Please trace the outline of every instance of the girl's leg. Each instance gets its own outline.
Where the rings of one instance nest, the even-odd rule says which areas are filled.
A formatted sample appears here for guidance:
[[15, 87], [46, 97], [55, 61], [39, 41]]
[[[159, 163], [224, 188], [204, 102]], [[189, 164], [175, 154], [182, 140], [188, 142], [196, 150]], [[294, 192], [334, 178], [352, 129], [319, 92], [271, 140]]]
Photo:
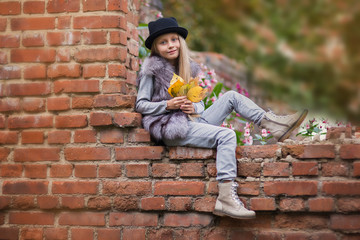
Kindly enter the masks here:
[[189, 121], [190, 128], [186, 138], [182, 139], [169, 140], [163, 139], [164, 143], [169, 146], [188, 146], [192, 147], [213, 148], [217, 148], [216, 164], [217, 172], [217, 180], [232, 180], [236, 178], [237, 174], [237, 166], [235, 153], [236, 151], [236, 136], [233, 130], [226, 128], [211, 125], [207, 124]]
[[239, 114], [246, 119], [256, 124], [260, 123], [265, 113], [265, 111], [248, 98], [234, 91], [228, 91], [222, 96], [217, 100], [215, 101], [213, 105], [203, 112], [199, 120], [201, 122], [208, 123], [214, 125], [219, 126], [232, 111], [234, 111]]

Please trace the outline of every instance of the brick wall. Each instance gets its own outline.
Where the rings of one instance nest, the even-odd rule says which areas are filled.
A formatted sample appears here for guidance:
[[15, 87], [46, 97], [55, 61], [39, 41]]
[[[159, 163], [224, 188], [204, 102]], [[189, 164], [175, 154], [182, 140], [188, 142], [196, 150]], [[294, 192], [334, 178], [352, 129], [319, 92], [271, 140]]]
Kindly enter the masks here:
[[217, 196], [215, 150], [188, 148], [166, 148], [152, 144], [148, 134], [140, 126], [141, 116], [133, 111], [136, 92], [134, 84], [138, 67], [137, 58], [137, 13], [140, 3], [135, 0], [62, 0], [32, 1], [0, 1], [0, 221], [0, 239], [44, 239], [48, 240], [71, 239], [75, 240], [150, 239], [212, 239], [293, 240], [297, 239], [320, 240], [352, 240], [360, 238], [360, 143], [350, 139], [329, 141], [321, 144], [298, 145], [292, 142], [284, 144], [238, 148], [240, 195], [245, 204], [257, 211], [257, 219], [248, 221], [216, 217], [211, 214]]

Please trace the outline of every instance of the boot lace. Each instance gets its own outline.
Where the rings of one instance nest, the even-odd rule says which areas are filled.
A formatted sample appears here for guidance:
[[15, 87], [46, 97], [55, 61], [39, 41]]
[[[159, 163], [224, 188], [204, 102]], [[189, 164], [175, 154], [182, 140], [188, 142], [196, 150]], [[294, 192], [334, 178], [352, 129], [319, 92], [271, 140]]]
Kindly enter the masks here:
[[233, 182], [231, 189], [231, 196], [234, 201], [238, 206], [242, 207], [244, 206], [242, 202], [240, 200], [238, 196], [237, 191], [238, 184], [235, 182]]

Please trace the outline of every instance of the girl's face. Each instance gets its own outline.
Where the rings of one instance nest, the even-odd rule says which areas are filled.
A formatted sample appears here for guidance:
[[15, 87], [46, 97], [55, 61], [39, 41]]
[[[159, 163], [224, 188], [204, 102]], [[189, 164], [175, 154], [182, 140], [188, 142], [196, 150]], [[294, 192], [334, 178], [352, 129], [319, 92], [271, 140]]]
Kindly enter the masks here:
[[176, 59], [179, 57], [180, 47], [180, 43], [179, 36], [175, 33], [170, 33], [159, 36], [158, 38], [157, 38], [155, 43], [158, 54], [172, 63], [175, 63]]

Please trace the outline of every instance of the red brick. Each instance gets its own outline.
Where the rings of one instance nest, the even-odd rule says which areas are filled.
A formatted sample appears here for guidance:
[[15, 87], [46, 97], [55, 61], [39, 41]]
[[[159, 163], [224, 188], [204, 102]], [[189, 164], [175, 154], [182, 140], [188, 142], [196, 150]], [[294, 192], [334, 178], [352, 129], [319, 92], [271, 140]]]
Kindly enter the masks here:
[[20, 63], [21, 62], [53, 62], [55, 61], [55, 57], [56, 51], [53, 49], [15, 49], [11, 50], [11, 61]]
[[133, 96], [121, 95], [115, 94], [117, 95], [108, 94], [106, 95], [99, 95], [95, 96], [94, 102], [94, 106], [98, 108], [108, 107], [113, 108], [111, 107], [116, 107], [129, 108], [134, 107], [135, 99], [137, 99]]
[[273, 198], [251, 198], [250, 202], [251, 206], [251, 210], [258, 211], [274, 211], [276, 210], [275, 199]]
[[327, 128], [326, 139], [337, 139], [341, 138], [341, 135], [344, 134], [344, 137], [349, 138], [351, 138], [351, 127], [332, 127], [328, 129]]
[[101, 164], [103, 165], [99, 165], [99, 170], [98, 177], [103, 178], [116, 178], [121, 176], [122, 174], [122, 172], [121, 165], [117, 164]]
[[165, 210], [165, 199], [162, 197], [152, 197], [148, 198], [142, 198], [141, 201], [141, 209], [146, 210]]
[[13, 112], [20, 111], [21, 109], [21, 104], [19, 99], [11, 98], [6, 98], [4, 99], [0, 99], [0, 112]]
[[[120, 44], [126, 46], [127, 44], [127, 34], [125, 32], [121, 31], [110, 31], [110, 43], [113, 44]], [[118, 0], [117, 2], [119, 2]]]
[[52, 240], [66, 240], [68, 235], [68, 230], [64, 228], [47, 228], [45, 229], [44, 230], [44, 235], [45, 239]]
[[58, 148], [18, 148], [14, 150], [14, 161], [17, 162], [28, 162], [47, 161], [59, 161], [60, 157], [60, 149]]
[[123, 143], [124, 141], [124, 137], [123, 130], [116, 128], [114, 129], [110, 129], [102, 130], [100, 133], [100, 142], [103, 143]]
[[48, 111], [58, 111], [69, 110], [70, 108], [70, 98], [66, 97], [53, 97], [51, 98], [47, 98], [47, 107]]
[[149, 165], [147, 164], [128, 164], [125, 166], [126, 172], [126, 176], [130, 178], [133, 177], [137, 178], [140, 177], [148, 177], [149, 175]]
[[[47, 42], [49, 46], [68, 46], [79, 45], [81, 41], [81, 33], [79, 32], [72, 32], [66, 31], [68, 32], [48, 32], [46, 36]], [[60, 68], [58, 72], [57, 70], [56, 73], [61, 72], [61, 70]], [[71, 72], [70, 70], [69, 74]], [[74, 70], [76, 69], [71, 69]]]
[[128, 5], [126, 0], [120, 0], [122, 1], [116, 0], [109, 0], [108, 6], [108, 10], [111, 11], [121, 11], [125, 13], [129, 12], [128, 11]]
[[304, 211], [305, 209], [305, 202], [303, 199], [297, 198], [284, 198], [286, 199], [281, 199], [279, 204], [280, 210], [284, 212], [291, 211]]
[[177, 227], [187, 227], [200, 226], [205, 227], [210, 225], [213, 219], [213, 216], [194, 213], [179, 214], [173, 213], [166, 213], [164, 216], [164, 226]]
[[8, 1], [4, 2], [0, 2], [0, 15], [16, 15], [21, 13], [21, 4], [20, 2], [12, 1]]
[[204, 197], [195, 199], [194, 205], [193, 206], [195, 211], [202, 212], [211, 212], [213, 211], [215, 207], [216, 197], [212, 197], [206, 196], [208, 197]]
[[165, 182], [157, 182], [155, 183], [155, 187], [154, 194], [157, 195], [200, 195], [204, 194], [205, 186], [204, 182], [200, 182], [188, 181], [189, 182], [181, 181], [172, 182], [168, 181], [163, 181]]
[[117, 197], [113, 199], [113, 208], [119, 211], [124, 211], [139, 210], [139, 205], [138, 201], [139, 199], [135, 196], [120, 196], [122, 197]]
[[91, 181], [85, 180], [87, 181], [56, 181], [52, 183], [52, 193], [55, 194], [96, 194], [98, 189], [99, 183], [95, 181]]
[[36, 18], [13, 18], [10, 23], [11, 25], [11, 30], [14, 31], [18, 31], [35, 30], [39, 30], [54, 29], [55, 27], [55, 18], [53, 17], [38, 17]]
[[310, 239], [311, 235], [309, 233], [299, 232], [285, 232], [284, 235], [284, 240], [305, 240]]
[[54, 64], [49, 66], [47, 72], [47, 76], [52, 79], [55, 78], [63, 77], [70, 78], [75, 78], [80, 77], [81, 72], [80, 65], [81, 64]]
[[39, 144], [44, 142], [44, 135], [42, 131], [23, 131], [21, 134], [21, 139], [22, 144], [34, 144], [38, 143]]
[[38, 196], [37, 198], [37, 202], [40, 209], [54, 209], [58, 207], [59, 203], [58, 197], [52, 196]]
[[143, 213], [135, 212], [131, 213], [111, 212], [109, 218], [109, 226], [157, 226], [158, 224], [158, 214], [154, 213]]
[[104, 0], [82, 0], [83, 6], [83, 10], [84, 12], [93, 11], [102, 11], [106, 10], [106, 1]]
[[132, 229], [123, 229], [123, 240], [145, 240], [145, 236], [146, 230], [144, 229], [134, 229], [130, 228]]
[[59, 80], [54, 82], [54, 92], [57, 93], [63, 92], [64, 93], [95, 93], [99, 92], [99, 81], [97, 80]]
[[260, 194], [260, 183], [258, 182], [238, 182], [239, 185], [238, 190], [238, 194], [241, 195], [251, 195], [256, 196]]
[[322, 232], [318, 231], [320, 232], [315, 232], [311, 233], [311, 239], [314, 240], [337, 240], [337, 236], [336, 233], [332, 232]]
[[118, 47], [109, 47], [105, 48], [102, 48], [82, 49], [75, 52], [74, 57], [75, 60], [80, 63], [87, 62], [100, 62], [117, 61], [124, 62], [126, 59], [126, 48]]
[[181, 163], [180, 166], [180, 177], [203, 177], [204, 175], [204, 164], [202, 163]]
[[128, 141], [131, 142], [150, 142], [150, 136], [149, 132], [144, 129], [137, 128], [135, 129], [130, 129], [128, 135]]
[[24, 79], [45, 79], [46, 77], [47, 70], [45, 65], [29, 65], [24, 67]]
[[74, 17], [73, 24], [73, 28], [76, 29], [96, 29], [115, 28], [120, 28], [126, 30], [126, 22], [124, 17], [116, 15], [112, 16], [106, 15], [102, 15], [104, 16], [84, 16]]
[[102, 210], [106, 209], [110, 209], [112, 205], [112, 201], [111, 198], [107, 197], [92, 197], [94, 198], [89, 198], [87, 205], [88, 208], [91, 209]]
[[290, 155], [296, 158], [304, 159], [321, 158], [335, 158], [335, 146], [333, 145], [285, 145], [283, 146], [282, 147], [282, 153], [283, 157]]
[[260, 177], [261, 173], [261, 164], [259, 163], [255, 163], [241, 162], [237, 164], [239, 165], [238, 166], [237, 170], [238, 172], [238, 176], [249, 177], [247, 176], [254, 177]]
[[348, 166], [345, 162], [329, 162], [327, 163], [322, 163], [322, 176], [348, 176], [349, 171]]
[[216, 177], [217, 175], [216, 163], [208, 163], [206, 167], [207, 174], [211, 177]]
[[0, 196], [0, 209], [5, 209], [10, 207], [11, 201], [11, 197], [3, 196], [4, 195]]
[[9, 223], [12, 224], [22, 224], [41, 225], [53, 225], [55, 220], [55, 215], [54, 213], [36, 212], [10, 212], [9, 215]]
[[172, 211], [187, 211], [191, 210], [191, 203], [192, 201], [190, 197], [169, 197], [168, 202], [169, 200], [169, 210]]
[[26, 165], [24, 166], [25, 170], [25, 177], [30, 178], [45, 179], [47, 176], [47, 165], [39, 164], [35, 164], [37, 165]]
[[0, 131], [0, 144], [17, 144], [18, 140], [18, 132], [14, 131]]
[[59, 144], [70, 143], [71, 136], [71, 132], [69, 131], [62, 130], [58, 130], [56, 131], [52, 131], [48, 133], [48, 143], [51, 144]]
[[161, 146], [141, 146], [137, 147], [119, 147], [115, 148], [116, 160], [142, 160], [151, 159], [149, 160], [161, 159], [164, 148]]
[[[92, 108], [93, 104], [93, 98], [91, 97], [73, 97], [72, 100], [72, 107], [73, 109], [86, 108]], [[90, 118], [90, 123], [91, 121], [91, 116]]]
[[307, 175], [314, 176], [318, 175], [318, 163], [316, 162], [293, 162], [292, 165], [293, 175], [296, 176], [305, 176]]
[[282, 232], [280, 232], [265, 230], [267, 231], [262, 231], [258, 233], [258, 240], [282, 240]]
[[28, 33], [25, 35], [23, 35], [22, 39], [22, 43], [24, 47], [43, 47], [44, 45], [44, 39], [42, 34], [36, 33]]
[[289, 176], [290, 172], [289, 165], [289, 163], [277, 162], [273, 162], [271, 163], [264, 163], [263, 171], [263, 175], [266, 176], [281, 176], [286, 177], [284, 176]]
[[32, 181], [26, 180], [28, 181], [4, 181], [3, 184], [3, 194], [47, 194], [48, 192], [48, 182], [44, 181]]
[[359, 195], [360, 193], [360, 182], [356, 181], [330, 181], [326, 181], [328, 182], [323, 182], [322, 188], [322, 192], [328, 195]]
[[41, 98], [24, 98], [22, 103], [23, 109], [26, 112], [30, 112], [34, 113], [39, 112], [44, 112], [46, 107], [46, 100]]
[[59, 16], [58, 19], [58, 23], [57, 28], [60, 29], [70, 29], [71, 27], [71, 22], [72, 16]]
[[90, 125], [93, 126], [106, 126], [111, 125], [113, 124], [112, 120], [112, 116], [111, 113], [101, 112], [91, 112], [90, 117]]
[[238, 158], [271, 158], [276, 157], [276, 151], [278, 150], [278, 146], [276, 145], [255, 145], [251, 146], [245, 146], [237, 147], [236, 152], [237, 159]]
[[21, 232], [20, 239], [28, 239], [39, 240], [43, 239], [43, 229], [41, 228], [22, 228]]
[[329, 220], [328, 216], [322, 215], [318, 215], [310, 214], [312, 215], [296, 214], [277, 214], [272, 222], [271, 228], [292, 229], [328, 229], [328, 224]]
[[55, 119], [55, 127], [58, 128], [75, 128], [86, 127], [87, 125], [87, 116], [85, 115], [64, 115], [60, 116], [56, 116]]
[[10, 152], [10, 149], [6, 148], [0, 148], [0, 161], [6, 161], [8, 156], [9, 156]]
[[72, 228], [71, 231], [72, 240], [76, 240], [93, 239], [94, 237], [94, 230], [92, 229], [86, 229], [76, 228]]
[[47, 12], [49, 13], [53, 13], [72, 12], [78, 12], [80, 9], [80, 0], [65, 1], [63, 0], [49, 0], [47, 6]]
[[53, 116], [41, 115], [38, 115], [34, 116], [10, 116], [8, 119], [8, 127], [9, 129], [26, 128], [48, 128], [53, 126]]
[[69, 161], [84, 161], [105, 160], [110, 160], [111, 156], [110, 148], [104, 147], [86, 147], [72, 148], [69, 147], [64, 150], [65, 159]]
[[129, 195], [137, 195], [142, 196], [150, 194], [152, 191], [152, 183], [150, 182], [130, 181], [125, 182], [113, 181], [105, 181], [107, 182], [103, 182], [103, 186], [102, 193], [105, 194]]
[[309, 211], [316, 212], [330, 212], [334, 210], [334, 199], [330, 198], [316, 198], [312, 199], [309, 199], [308, 202], [309, 207]]
[[59, 62], [70, 62], [72, 58], [72, 53], [70, 49], [68, 48], [58, 48], [56, 55], [56, 61]]
[[19, 228], [13, 227], [0, 227], [0, 235], [5, 239], [18, 239], [19, 235]]
[[84, 201], [84, 197], [76, 197], [70, 196], [72, 197], [62, 197], [61, 200], [61, 205], [63, 208], [74, 209], [80, 209], [84, 208], [85, 204]]
[[86, 78], [103, 77], [105, 77], [106, 71], [106, 65], [102, 64], [88, 64], [83, 66], [83, 77]]
[[24, 167], [20, 164], [4, 164], [0, 165], [0, 176], [3, 177], [21, 177], [23, 168]]
[[33, 82], [31, 83], [19, 83], [11, 84], [7, 85], [6, 91], [6, 95], [9, 96], [42, 96], [47, 95], [49, 94], [51, 90], [50, 88], [50, 84], [46, 82], [42, 83]]
[[0, 79], [3, 80], [16, 79], [20, 79], [21, 77], [21, 71], [20, 67], [16, 66], [12, 66], [8, 65], [3, 67], [1, 65], [0, 68]]
[[172, 159], [211, 159], [215, 158], [215, 153], [213, 149], [198, 148], [184, 147], [170, 147], [169, 150], [169, 158]]
[[176, 164], [158, 163], [154, 163], [152, 166], [152, 176], [155, 177], [176, 177], [176, 169], [177, 165]]
[[18, 48], [20, 45], [20, 35], [16, 34], [17, 35], [0, 35], [0, 48]]
[[119, 229], [100, 229], [96, 232], [98, 232], [98, 240], [117, 240], [121, 239], [121, 230]]
[[103, 93], [120, 93], [125, 94], [125, 95], [129, 93], [129, 89], [127, 86], [125, 81], [115, 80], [104, 80], [102, 84], [102, 89]]
[[347, 145], [342, 145], [340, 148], [340, 157], [343, 159], [360, 159], [360, 144], [349, 144]]
[[62, 225], [68, 225], [73, 226], [71, 225], [86, 226], [105, 226], [105, 215], [104, 213], [82, 212], [62, 212], [64, 213], [60, 213], [59, 220], [59, 224]]
[[126, 66], [125, 68], [124, 64], [109, 64], [108, 69], [109, 78], [110, 77], [126, 77]]
[[95, 143], [96, 141], [96, 133], [98, 133], [94, 130], [76, 130], [74, 136], [74, 142], [77, 143]]
[[50, 170], [50, 177], [55, 178], [66, 178], [71, 176], [73, 167], [71, 164], [52, 164]]
[[96, 165], [75, 165], [75, 177], [82, 178], [95, 178], [97, 173]]
[[358, 231], [360, 228], [360, 215], [331, 215], [330, 220], [330, 225], [331, 229], [337, 230], [352, 231]]
[[290, 196], [303, 196], [301, 195], [307, 196], [316, 195], [318, 191], [317, 190], [317, 181], [280, 181], [278, 182], [265, 182], [264, 185], [264, 191], [266, 195], [277, 195], [286, 194]]
[[341, 198], [337, 200], [337, 209], [342, 212], [359, 212], [360, 210], [360, 198]]
[[23, 12], [26, 14], [39, 14], [44, 13], [45, 9], [45, 2], [41, 1], [27, 1], [23, 3]]
[[82, 36], [83, 38], [83, 43], [87, 45], [105, 44], [107, 43], [107, 32], [105, 31], [95, 31], [91, 32], [84, 32]]
[[24, 210], [31, 209], [35, 208], [34, 199], [34, 197], [32, 196], [17, 196], [12, 198], [12, 202], [11, 207], [15, 209], [19, 209]]
[[360, 162], [354, 162], [353, 165], [353, 176], [355, 177], [359, 177], [360, 175]]

